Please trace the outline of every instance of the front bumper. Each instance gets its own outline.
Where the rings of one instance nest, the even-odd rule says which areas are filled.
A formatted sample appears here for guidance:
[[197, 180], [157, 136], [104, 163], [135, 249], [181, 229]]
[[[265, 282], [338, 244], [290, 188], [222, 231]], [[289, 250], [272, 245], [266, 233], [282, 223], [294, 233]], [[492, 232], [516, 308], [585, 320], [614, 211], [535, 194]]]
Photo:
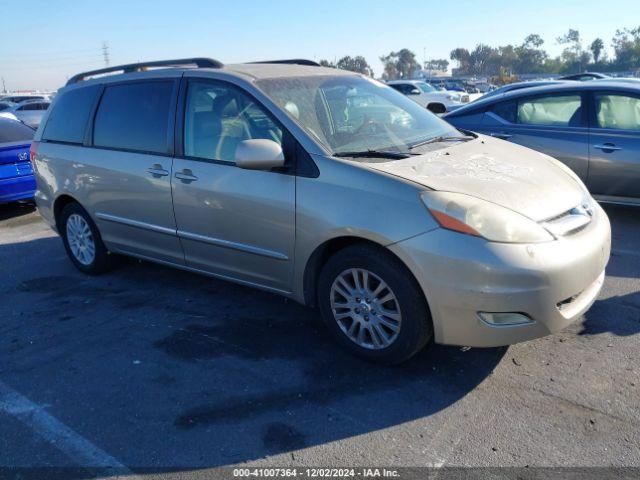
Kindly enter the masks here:
[[[442, 229], [437, 229], [388, 247], [409, 266], [424, 291], [431, 310], [436, 343], [482, 347], [502, 346], [536, 338], [561, 330], [579, 318], [590, 307], [597, 297], [604, 279], [604, 270], [609, 259], [611, 240], [610, 224], [605, 212], [598, 205], [592, 220], [586, 228], [579, 232], [551, 242], [536, 244], [500, 244]], [[534, 321], [530, 324], [497, 326], [486, 323], [477, 314], [481, 312], [517, 312], [526, 314]]]

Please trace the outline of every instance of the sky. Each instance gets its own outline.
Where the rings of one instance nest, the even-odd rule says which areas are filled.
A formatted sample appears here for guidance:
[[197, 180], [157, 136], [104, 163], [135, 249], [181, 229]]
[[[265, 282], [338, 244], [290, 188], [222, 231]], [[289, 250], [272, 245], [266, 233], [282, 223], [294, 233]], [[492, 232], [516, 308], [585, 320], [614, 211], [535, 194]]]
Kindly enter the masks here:
[[0, 14], [5, 19], [0, 34], [0, 74], [8, 90], [25, 89], [58, 89], [72, 74], [105, 66], [102, 47], [106, 41], [111, 65], [150, 60], [202, 56], [215, 58], [225, 63], [287, 58], [300, 58], [336, 60], [345, 55], [364, 55], [378, 76], [383, 72], [379, 57], [402, 48], [412, 49], [419, 60], [449, 57], [449, 51], [460, 46], [471, 49], [480, 42], [491, 45], [518, 44], [530, 33], [539, 33], [545, 41], [544, 48], [554, 57], [563, 49], [555, 40], [570, 28], [580, 30], [585, 48], [595, 37], [601, 37], [611, 54], [611, 38], [617, 29], [640, 26], [640, 0], [552, 0], [477, 0], [434, 1], [428, 0], [263, 0], [0, 0]]

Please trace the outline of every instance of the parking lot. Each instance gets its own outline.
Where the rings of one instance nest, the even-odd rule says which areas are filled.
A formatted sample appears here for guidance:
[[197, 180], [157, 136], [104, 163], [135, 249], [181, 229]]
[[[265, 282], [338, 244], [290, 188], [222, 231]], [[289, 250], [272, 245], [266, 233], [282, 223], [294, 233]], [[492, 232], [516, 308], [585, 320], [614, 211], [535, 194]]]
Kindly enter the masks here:
[[385, 368], [360, 361], [339, 349], [322, 327], [318, 313], [268, 293], [146, 263], [127, 261], [113, 273], [98, 277], [83, 276], [69, 263], [60, 240], [40, 219], [32, 205], [0, 205], [0, 319], [0, 464], [4, 467], [63, 467], [61, 478], [86, 478], [151, 470], [156, 476], [185, 471], [208, 475], [216, 467], [240, 464], [327, 466], [640, 466], [640, 366], [640, 212], [631, 208], [607, 207], [613, 230], [613, 251], [601, 297], [581, 322], [556, 335], [507, 348], [485, 349], [433, 346], [401, 367]]

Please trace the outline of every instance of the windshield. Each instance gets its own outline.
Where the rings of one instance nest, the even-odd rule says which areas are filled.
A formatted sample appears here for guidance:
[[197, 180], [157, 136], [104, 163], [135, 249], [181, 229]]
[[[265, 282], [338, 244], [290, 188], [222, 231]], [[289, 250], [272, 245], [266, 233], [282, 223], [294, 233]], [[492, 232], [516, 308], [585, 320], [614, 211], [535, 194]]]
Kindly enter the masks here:
[[413, 145], [422, 143], [431, 138], [443, 136], [455, 136], [459, 134], [454, 128], [399, 92], [377, 81], [354, 75], [350, 76], [316, 76], [294, 77], [261, 80], [256, 83], [272, 100], [291, 115], [302, 127], [335, 155], [348, 152], [359, 152], [387, 150], [403, 152], [409, 150]]
[[431, 85], [427, 83], [422, 82], [418, 82], [417, 85], [423, 92], [427, 93], [436, 92], [437, 90]]

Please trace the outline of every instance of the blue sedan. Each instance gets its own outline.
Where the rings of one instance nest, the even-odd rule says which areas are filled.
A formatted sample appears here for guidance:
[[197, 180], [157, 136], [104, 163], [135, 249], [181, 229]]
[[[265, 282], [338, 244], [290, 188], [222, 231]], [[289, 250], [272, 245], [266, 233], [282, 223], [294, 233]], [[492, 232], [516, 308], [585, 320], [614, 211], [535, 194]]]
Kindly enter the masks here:
[[568, 82], [520, 89], [499, 95], [485, 97], [445, 115], [444, 119], [456, 127], [489, 135], [506, 140], [540, 151], [566, 164], [584, 183], [595, 198], [604, 202], [640, 205], [640, 82], [632, 80], [593, 80], [588, 82]]
[[35, 192], [36, 184], [29, 156], [31, 142], [35, 132], [33, 129], [18, 121], [0, 117], [0, 203], [31, 199]]

